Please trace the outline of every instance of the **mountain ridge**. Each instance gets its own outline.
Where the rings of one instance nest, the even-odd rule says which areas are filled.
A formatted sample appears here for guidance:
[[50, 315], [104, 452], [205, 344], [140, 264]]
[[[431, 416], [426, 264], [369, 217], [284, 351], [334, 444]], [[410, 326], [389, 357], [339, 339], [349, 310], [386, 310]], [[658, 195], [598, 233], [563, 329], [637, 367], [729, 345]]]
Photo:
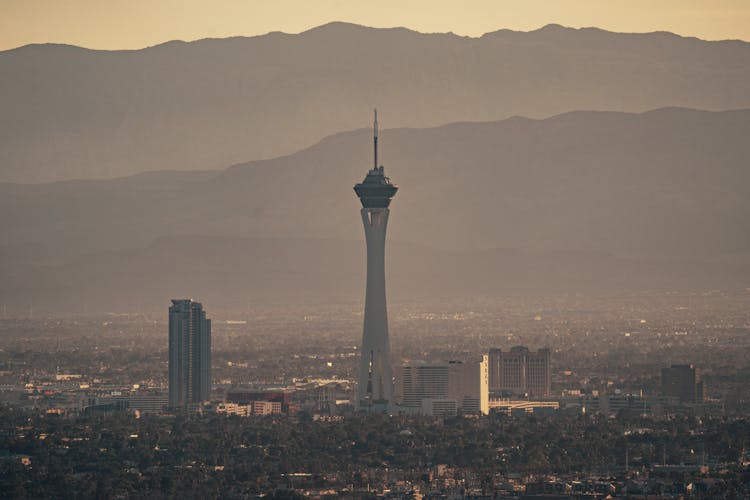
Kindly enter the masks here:
[[618, 34], [564, 28], [470, 38], [453, 35], [422, 34], [404, 29], [357, 28], [350, 25], [334, 25], [296, 35], [279, 35], [169, 43], [135, 51], [109, 52], [50, 45], [0, 52], [0, 172], [1, 181], [42, 182], [75, 178], [111, 178], [151, 170], [213, 170], [251, 159], [269, 159], [293, 153], [335, 132], [366, 126], [371, 108], [380, 108], [384, 126], [422, 128], [460, 121], [494, 121], [516, 115], [540, 118], [578, 109], [638, 112], [666, 105], [712, 110], [750, 108], [750, 45]]
[[293, 37], [321, 31], [331, 31], [337, 29], [354, 29], [388, 31], [399, 31], [429, 36], [434, 35], [442, 35], [464, 39], [475, 40], [496, 35], [520, 35], [544, 32], [553, 33], [568, 33], [583, 32], [627, 36], [645, 36], [650, 35], [665, 36], [686, 40], [693, 40], [706, 43], [735, 43], [750, 44], [750, 41], [736, 38], [716, 39], [706, 39], [690, 35], [685, 35], [665, 30], [658, 30], [642, 32], [626, 32], [610, 30], [594, 26], [583, 26], [578, 28], [554, 23], [549, 23], [538, 28], [529, 30], [517, 30], [505, 28], [500, 28], [474, 36], [458, 34], [450, 31], [446, 32], [425, 32], [403, 26], [377, 27], [342, 21], [332, 21], [294, 33], [275, 30], [254, 35], [235, 35], [224, 37], [206, 37], [189, 40], [177, 39], [166, 40], [152, 45], [131, 49], [100, 49], [61, 42], [37, 42], [25, 44], [16, 47], [0, 50], [0, 54], [35, 47], [69, 47], [94, 52], [112, 53], [117, 52], [136, 52], [174, 44], [178, 45], [217, 41], [248, 40], [266, 37], [283, 36]]

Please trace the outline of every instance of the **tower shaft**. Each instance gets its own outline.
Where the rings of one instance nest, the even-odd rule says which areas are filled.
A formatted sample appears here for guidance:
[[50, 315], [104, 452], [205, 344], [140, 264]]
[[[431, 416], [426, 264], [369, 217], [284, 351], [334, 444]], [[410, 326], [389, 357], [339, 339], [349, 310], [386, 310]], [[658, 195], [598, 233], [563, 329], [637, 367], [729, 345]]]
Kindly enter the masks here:
[[359, 380], [359, 404], [361, 408], [376, 411], [386, 411], [391, 400], [393, 390], [387, 315], [384, 259], [387, 223], [390, 209], [385, 208], [361, 208], [361, 214], [365, 232], [367, 249], [367, 278], [363, 333]]

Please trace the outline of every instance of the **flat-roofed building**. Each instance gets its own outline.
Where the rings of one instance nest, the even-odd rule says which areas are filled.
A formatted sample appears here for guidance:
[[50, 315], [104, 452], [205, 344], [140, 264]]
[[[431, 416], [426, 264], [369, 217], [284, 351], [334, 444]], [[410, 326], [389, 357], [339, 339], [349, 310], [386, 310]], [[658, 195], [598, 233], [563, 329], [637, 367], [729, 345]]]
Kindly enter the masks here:
[[248, 417], [252, 415], [252, 405], [242, 405], [234, 403], [218, 403], [216, 407], [216, 413], [220, 414], [233, 415], [244, 417]]
[[703, 402], [704, 396], [704, 386], [700, 379], [700, 370], [691, 364], [689, 365], [673, 365], [668, 368], [663, 368], [661, 372], [661, 380], [662, 392], [664, 395], [679, 398], [680, 402], [693, 403], [699, 403]]
[[489, 355], [489, 368], [490, 392], [496, 394], [505, 392], [512, 394], [527, 394], [532, 397], [549, 397], [551, 390], [551, 378], [550, 363], [551, 353], [549, 349], [540, 349], [534, 352], [523, 346], [517, 346], [504, 353], [501, 349], [491, 349]]
[[255, 401], [252, 403], [253, 415], [265, 415], [282, 414], [282, 406], [280, 402], [268, 401]]
[[402, 366], [399, 375], [399, 383], [402, 406], [409, 408], [420, 408], [423, 413], [433, 415], [454, 413], [459, 410], [466, 413], [476, 413], [487, 414], [489, 410], [487, 356], [485, 355], [478, 361], [462, 362], [458, 361]]
[[143, 395], [132, 395], [125, 398], [128, 403], [128, 407], [132, 410], [137, 410], [142, 413], [162, 413], [168, 406], [169, 402], [168, 395], [153, 394], [145, 394]]
[[226, 402], [241, 404], [253, 404], [257, 402], [272, 402], [279, 403], [280, 412], [285, 413], [294, 413], [294, 408], [292, 404], [292, 393], [287, 391], [277, 390], [260, 390], [235, 388], [228, 391], [226, 397]]

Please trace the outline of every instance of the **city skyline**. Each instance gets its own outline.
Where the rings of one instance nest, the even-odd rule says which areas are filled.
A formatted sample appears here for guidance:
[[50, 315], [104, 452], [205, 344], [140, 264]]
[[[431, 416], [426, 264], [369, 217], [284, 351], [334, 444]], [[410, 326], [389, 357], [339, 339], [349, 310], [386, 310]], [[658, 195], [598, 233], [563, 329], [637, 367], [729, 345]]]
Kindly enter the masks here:
[[0, 7], [0, 494], [9, 498], [228, 498], [594, 498], [750, 498], [750, 195], [750, 42], [750, 5], [741, 0], [584, 0], [352, 1], [149, 0], [6, 0]]

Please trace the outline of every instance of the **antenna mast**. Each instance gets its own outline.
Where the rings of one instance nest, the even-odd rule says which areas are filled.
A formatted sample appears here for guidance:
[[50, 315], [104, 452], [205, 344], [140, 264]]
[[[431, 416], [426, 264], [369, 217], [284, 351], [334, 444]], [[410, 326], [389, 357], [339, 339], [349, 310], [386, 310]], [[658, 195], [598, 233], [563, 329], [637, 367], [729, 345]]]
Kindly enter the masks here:
[[377, 109], [374, 109], [373, 137], [374, 145], [374, 169], [378, 169], [378, 128], [377, 113]]

